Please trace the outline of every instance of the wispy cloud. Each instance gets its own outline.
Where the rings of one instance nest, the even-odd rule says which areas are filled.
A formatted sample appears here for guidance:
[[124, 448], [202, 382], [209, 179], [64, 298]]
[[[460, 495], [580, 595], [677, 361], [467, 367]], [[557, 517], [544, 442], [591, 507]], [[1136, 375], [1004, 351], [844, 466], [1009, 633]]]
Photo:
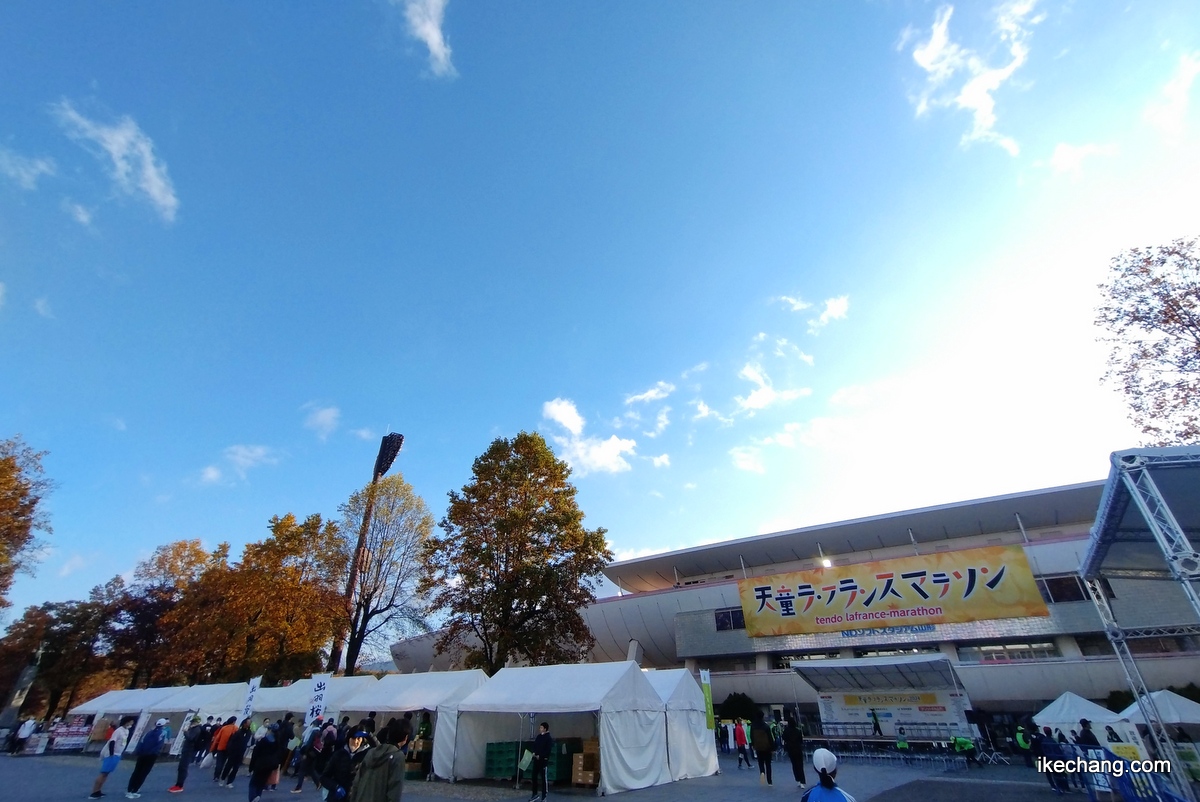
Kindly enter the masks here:
[[87, 561], [82, 555], [75, 553], [70, 556], [61, 566], [58, 572], [59, 578], [64, 578], [77, 571], [82, 568], [86, 567]]
[[409, 34], [426, 45], [429, 52], [429, 68], [435, 76], [449, 78], [454, 77], [457, 73], [451, 61], [451, 50], [443, 31], [444, 16], [448, 0], [392, 0], [393, 4], [403, 6]]
[[1, 309], [4, 305], [6, 297], [6, 285], [2, 282], [0, 282], [0, 307]]
[[64, 198], [61, 205], [63, 210], [73, 218], [76, 222], [85, 227], [90, 227], [93, 219], [93, 211], [82, 205], [68, 198]]
[[670, 459], [669, 454], [665, 453], [659, 456], [651, 457], [651, 461], [654, 467], [670, 467]]
[[777, 357], [785, 358], [792, 356], [804, 362], [810, 366], [815, 365], [815, 358], [811, 355], [803, 351], [797, 346], [785, 338], [780, 338], [776, 340], [776, 345], [774, 353]]
[[681, 375], [681, 379], [687, 379], [689, 376], [706, 371], [709, 367], [708, 362], [702, 362], [684, 371]]
[[759, 365], [752, 363], [747, 363], [739, 373], [739, 377], [757, 385], [755, 390], [745, 397], [738, 396], [734, 399], [741, 410], [753, 412], [764, 409], [774, 404], [788, 401], [811, 394], [811, 390], [806, 388], [779, 390], [775, 389], [768, 375]]
[[56, 165], [53, 159], [47, 158], [31, 158], [22, 156], [9, 149], [0, 146], [0, 174], [11, 180], [24, 190], [35, 190], [40, 177], [54, 175], [56, 171]]
[[300, 409], [309, 411], [303, 423], [304, 428], [314, 431], [322, 441], [326, 440], [340, 425], [341, 412], [337, 406], [321, 406], [314, 402], [310, 402]]
[[[1030, 28], [1042, 20], [1043, 16], [1031, 16], [1037, 0], [1011, 0], [997, 8], [993, 33], [1007, 51], [1008, 62], [992, 68], [983, 55], [950, 40], [949, 25], [954, 9], [952, 5], [944, 5], [936, 11], [928, 39], [917, 43], [912, 52], [913, 59], [925, 73], [925, 84], [915, 100], [918, 117], [934, 107], [954, 106], [972, 114], [972, 128], [962, 136], [963, 145], [977, 141], [994, 143], [1015, 157], [1020, 151], [1015, 139], [994, 130], [997, 120], [994, 95], [1028, 59]], [[911, 37], [906, 34], [901, 41], [903, 47]]]
[[165, 164], [156, 156], [153, 142], [130, 116], [123, 116], [114, 124], [108, 125], [89, 119], [76, 110], [70, 101], [64, 99], [51, 108], [67, 136], [82, 143], [100, 159], [108, 158], [111, 178], [119, 191], [132, 196], [141, 195], [150, 202], [164, 221], [171, 222], [176, 218], [179, 202]]
[[766, 470], [762, 460], [760, 448], [750, 446], [740, 446], [730, 449], [729, 453], [732, 459], [732, 464], [737, 469], [760, 474], [764, 474]]
[[1190, 94], [1193, 83], [1200, 72], [1200, 51], [1182, 55], [1175, 72], [1156, 98], [1145, 108], [1144, 117], [1149, 123], [1159, 129], [1171, 139], [1178, 139], [1183, 133], [1190, 100]]
[[655, 386], [642, 393], [628, 396], [625, 400], [625, 404], [630, 404], [647, 402], [660, 400], [669, 396], [676, 389], [674, 384], [663, 381], [658, 381]]
[[651, 431], [643, 432], [647, 436], [653, 438], [662, 434], [669, 425], [670, 421], [669, 414], [672, 407], [666, 406], [658, 411], [655, 422], [655, 428]]
[[825, 300], [822, 311], [818, 317], [808, 321], [808, 333], [816, 335], [829, 323], [834, 320], [844, 319], [847, 315], [849, 304], [848, 294]]
[[582, 477], [592, 472], [613, 473], [628, 471], [632, 467], [625, 457], [635, 455], [636, 441], [617, 437], [613, 435], [606, 439], [590, 436], [584, 436], [585, 420], [579, 413], [573, 402], [567, 399], [558, 398], [543, 404], [543, 417], [560, 425], [567, 431], [568, 436], [552, 435], [551, 439], [559, 446], [561, 458], [568, 462], [576, 474]]
[[702, 399], [698, 399], [689, 403], [696, 408], [696, 413], [692, 419], [695, 420], [702, 420], [711, 417], [726, 425], [734, 423], [732, 419], [723, 416], [710, 407]]
[[46, 319], [54, 319], [55, 316], [48, 299], [43, 297], [35, 300], [33, 305], [37, 314]]
[[361, 440], [367, 441], [375, 439], [375, 434], [370, 428], [357, 428], [350, 430], [350, 433]]
[[798, 296], [793, 297], [789, 296], [780, 296], [777, 300], [781, 302], [788, 307], [790, 311], [797, 312], [810, 308], [812, 304], [804, 300]]
[[202, 469], [200, 475], [200, 481], [205, 484], [212, 484], [219, 483], [223, 477], [223, 473], [220, 468], [215, 465], [209, 465]]
[[225, 458], [239, 478], [245, 479], [248, 470], [264, 465], [272, 465], [277, 464], [279, 460], [274, 450], [266, 446], [237, 444], [226, 448], [223, 453]]
[[1064, 143], [1058, 143], [1049, 161], [1049, 165], [1055, 174], [1066, 174], [1077, 177], [1081, 174], [1084, 160], [1096, 156], [1114, 156], [1117, 152], [1117, 146], [1110, 144], [1103, 145], [1095, 144], [1086, 144], [1077, 146]]
[[561, 398], [557, 398], [544, 403], [542, 413], [544, 418], [551, 420], [561, 425], [573, 435], [578, 436], [582, 434], [585, 423], [584, 419], [579, 413], [573, 401]]

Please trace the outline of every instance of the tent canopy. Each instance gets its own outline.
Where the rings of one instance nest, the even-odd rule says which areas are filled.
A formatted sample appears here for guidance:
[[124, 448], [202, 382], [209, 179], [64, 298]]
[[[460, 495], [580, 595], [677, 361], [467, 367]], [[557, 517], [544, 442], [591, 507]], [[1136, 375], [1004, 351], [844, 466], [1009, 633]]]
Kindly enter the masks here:
[[360, 712], [396, 712], [425, 710], [434, 711], [443, 703], [465, 697], [488, 681], [487, 674], [481, 669], [413, 674], [391, 674], [357, 691], [340, 704], [342, 710]]
[[644, 672], [645, 676], [659, 696], [668, 710], [693, 710], [707, 713], [707, 705], [702, 691], [689, 670], [680, 668]]
[[459, 703], [459, 712], [561, 713], [598, 711], [611, 712], [639, 710], [661, 712], [664, 708], [663, 702], [638, 666], [632, 662], [597, 663], [505, 668]]
[[[1191, 724], [1200, 725], [1200, 704], [1168, 690], [1161, 690], [1150, 693], [1151, 697], [1163, 723], [1176, 724]], [[1140, 701], [1132, 704], [1120, 713], [1120, 716], [1138, 724], [1146, 724], [1146, 719], [1140, 707]]]
[[903, 655], [886, 657], [793, 661], [792, 670], [818, 692], [839, 691], [866, 691], [893, 690], [899, 688], [930, 689], [958, 689], [962, 686], [949, 659], [941, 655]]
[[213, 714], [238, 710], [243, 706], [248, 689], [248, 682], [210, 685], [197, 685], [182, 689], [178, 693], [148, 705], [146, 709], [154, 713], [186, 712], [191, 711], [208, 711]]
[[669, 770], [673, 780], [717, 774], [719, 768], [713, 731], [708, 727], [707, 706], [703, 692], [691, 673], [685, 669], [646, 671], [645, 676], [665, 704]]
[[97, 715], [105, 713], [134, 714], [141, 712], [151, 705], [162, 701], [187, 689], [185, 685], [180, 687], [132, 689], [110, 691], [69, 710], [69, 715]]
[[1124, 717], [1069, 691], [1063, 694], [1033, 717], [1035, 723], [1039, 726], [1051, 726], [1062, 723], [1075, 723], [1085, 718], [1093, 723], [1106, 724], [1117, 722]]

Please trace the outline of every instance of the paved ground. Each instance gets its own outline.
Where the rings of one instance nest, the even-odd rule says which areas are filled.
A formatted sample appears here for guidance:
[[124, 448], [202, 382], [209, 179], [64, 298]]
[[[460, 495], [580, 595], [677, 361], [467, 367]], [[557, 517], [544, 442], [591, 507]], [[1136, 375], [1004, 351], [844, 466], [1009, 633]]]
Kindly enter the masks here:
[[[839, 783], [860, 802], [958, 802], [987, 795], [987, 802], [1014, 800], [1033, 802], [1056, 799], [1040, 776], [1023, 767], [995, 767], [967, 772], [915, 767], [867, 765], [845, 762], [839, 772]], [[801, 792], [792, 779], [790, 765], [777, 763], [774, 786], [760, 785], [757, 770], [737, 770], [735, 758], [721, 756], [722, 774], [621, 794], [624, 802], [690, 802], [701, 797], [706, 802], [770, 802], [781, 797], [797, 799]], [[69, 756], [9, 757], [0, 757], [0, 790], [39, 802], [86, 799], [100, 762], [94, 757]], [[234, 789], [216, 788], [209, 772], [193, 768], [184, 794], [170, 795], [166, 790], [175, 778], [175, 761], [159, 761], [141, 790], [144, 802], [241, 802], [248, 797], [245, 775], [239, 777]], [[526, 799], [528, 791], [497, 784], [407, 782], [404, 791], [404, 802], [443, 802], [447, 799], [465, 799], [480, 802], [507, 802]], [[125, 802], [124, 791], [133, 763], [125, 760], [106, 785], [106, 800]], [[308, 784], [303, 794], [289, 794], [290, 784], [266, 796], [265, 802], [319, 802], [320, 796]], [[551, 796], [582, 801], [595, 793], [582, 789], [557, 789]]]

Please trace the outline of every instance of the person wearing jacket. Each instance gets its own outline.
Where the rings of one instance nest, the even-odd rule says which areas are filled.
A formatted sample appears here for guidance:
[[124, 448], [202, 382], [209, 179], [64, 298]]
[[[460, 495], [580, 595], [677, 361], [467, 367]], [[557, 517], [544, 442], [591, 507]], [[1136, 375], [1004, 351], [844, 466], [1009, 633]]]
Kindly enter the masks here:
[[203, 742], [203, 727], [199, 716], [193, 716], [191, 723], [184, 732], [184, 738], [181, 748], [178, 765], [176, 783], [167, 790], [172, 793], [178, 793], [182, 792], [187, 778], [190, 766], [194, 762], [196, 754], [208, 745]]
[[383, 743], [371, 747], [365, 751], [350, 793], [349, 802], [400, 802], [403, 788], [405, 765], [405, 755], [396, 744]]
[[772, 760], [774, 748], [774, 742], [769, 727], [761, 713], [757, 720], [752, 723], [750, 739], [751, 745], [754, 750], [760, 773], [760, 784], [764, 783], [769, 786], [773, 785], [772, 770]]
[[[286, 768], [291, 761], [292, 751], [289, 745], [296, 737], [294, 721], [294, 714], [289, 712], [279, 723], [277, 739], [280, 745], [280, 772], [282, 777], [286, 772]], [[273, 784], [269, 790], [276, 790]]]
[[249, 766], [248, 802], [257, 802], [267, 787], [272, 774], [279, 769], [280, 756], [283, 745], [279, 739], [280, 727], [278, 723], [269, 724], [266, 734], [254, 744]]
[[121, 719], [118, 727], [113, 730], [101, 750], [101, 768], [99, 774], [94, 782], [92, 791], [88, 798], [98, 800], [104, 796], [102, 789], [109, 776], [119, 765], [131, 731], [136, 721], [136, 716], [126, 716]]
[[216, 731], [210, 744], [210, 751], [214, 756], [214, 781], [223, 786], [222, 776], [225, 766], [228, 742], [233, 735], [238, 730], [236, 716], [231, 716]]
[[252, 744], [253, 738], [253, 732], [250, 719], [246, 718], [242, 721], [240, 726], [229, 738], [226, 748], [226, 754], [225, 767], [218, 785], [224, 787], [232, 787], [235, 778], [243, 763], [245, 753]]
[[818, 775], [818, 783], [806, 791], [801, 798], [801, 802], [856, 802], [855, 798], [838, 787], [835, 781], [837, 773], [837, 758], [832, 752], [824, 748], [819, 748], [813, 752], [812, 760], [813, 766]]
[[[548, 790], [548, 771], [549, 763], [553, 753], [553, 742], [548, 722], [543, 721], [539, 726], [539, 730], [532, 747], [533, 760], [530, 769], [532, 776], [532, 781], [530, 802], [540, 799], [540, 802], [546, 802]], [[539, 784], [541, 789], [540, 798], [538, 794]]]
[[804, 768], [805, 755], [803, 734], [795, 722], [789, 718], [781, 735], [783, 747], [791, 763], [794, 777], [798, 786], [803, 787], [806, 783]]
[[354, 778], [354, 771], [359, 762], [363, 760], [367, 751], [366, 744], [367, 733], [355, 729], [347, 734], [346, 742], [341, 746], [335, 748], [321, 776], [321, 785], [327, 792], [327, 802], [344, 802], [351, 792]]
[[747, 749], [748, 745], [748, 741], [742, 719], [735, 719], [733, 731], [735, 744], [738, 757], [738, 769], [742, 769], [742, 763], [744, 759], [748, 768], [752, 765]]
[[164, 743], [169, 736], [167, 728], [168, 721], [164, 718], [159, 718], [152, 729], [144, 734], [135, 749], [136, 761], [134, 769], [130, 777], [127, 787], [126, 797], [131, 799], [140, 797], [140, 789], [160, 755]]

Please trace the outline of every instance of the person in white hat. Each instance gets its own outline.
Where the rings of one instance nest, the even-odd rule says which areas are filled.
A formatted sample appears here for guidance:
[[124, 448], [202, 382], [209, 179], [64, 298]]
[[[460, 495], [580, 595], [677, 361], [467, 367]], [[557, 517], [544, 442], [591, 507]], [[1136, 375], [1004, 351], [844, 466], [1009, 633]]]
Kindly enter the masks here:
[[855, 798], [844, 791], [836, 785], [835, 780], [837, 772], [837, 758], [832, 752], [824, 748], [817, 748], [812, 755], [812, 764], [818, 775], [819, 782], [803, 794], [800, 802], [856, 802]]
[[162, 751], [169, 738], [168, 720], [164, 718], [159, 718], [152, 729], [144, 734], [135, 749], [136, 762], [127, 787], [126, 797], [132, 799], [140, 797], [140, 789]]

